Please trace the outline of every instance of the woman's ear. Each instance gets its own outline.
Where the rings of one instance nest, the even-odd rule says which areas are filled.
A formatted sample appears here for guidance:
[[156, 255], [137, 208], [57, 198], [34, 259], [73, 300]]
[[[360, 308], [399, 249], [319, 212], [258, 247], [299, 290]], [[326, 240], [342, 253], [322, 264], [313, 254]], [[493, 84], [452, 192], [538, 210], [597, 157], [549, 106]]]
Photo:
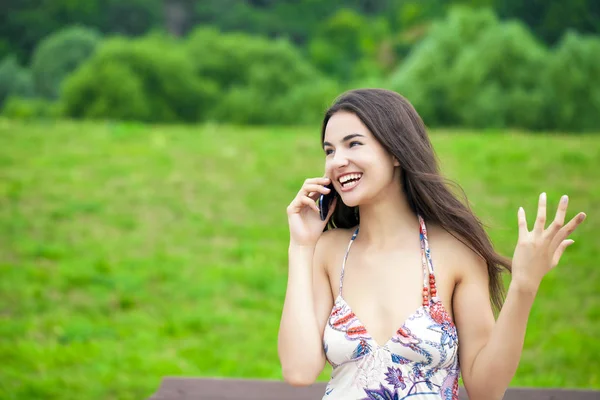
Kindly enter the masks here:
[[396, 167], [401, 165], [400, 164], [398, 160], [397, 161], [396, 157], [393, 157], [393, 158], [394, 163], [392, 164]]

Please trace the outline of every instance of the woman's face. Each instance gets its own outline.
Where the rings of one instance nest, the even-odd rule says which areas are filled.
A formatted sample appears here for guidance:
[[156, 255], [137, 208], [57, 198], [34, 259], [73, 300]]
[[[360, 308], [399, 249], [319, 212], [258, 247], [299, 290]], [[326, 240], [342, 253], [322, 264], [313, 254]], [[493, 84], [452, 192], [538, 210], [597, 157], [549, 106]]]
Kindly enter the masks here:
[[325, 131], [323, 148], [326, 156], [325, 169], [326, 174], [332, 181], [335, 189], [341, 197], [342, 201], [349, 207], [370, 203], [385, 188], [394, 183], [399, 184], [399, 180], [395, 176], [395, 166], [399, 165], [393, 156], [383, 147], [355, 114], [345, 111], [338, 111], [328, 121]]

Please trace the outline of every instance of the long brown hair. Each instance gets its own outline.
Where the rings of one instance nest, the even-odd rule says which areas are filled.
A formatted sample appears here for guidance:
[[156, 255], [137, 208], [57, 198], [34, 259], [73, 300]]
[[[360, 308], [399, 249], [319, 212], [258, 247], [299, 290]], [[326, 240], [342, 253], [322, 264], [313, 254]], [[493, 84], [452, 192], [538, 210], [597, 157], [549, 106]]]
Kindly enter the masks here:
[[[436, 223], [470, 248], [486, 260], [489, 279], [489, 287], [491, 300], [496, 312], [500, 309], [504, 299], [505, 290], [501, 277], [503, 270], [511, 271], [511, 260], [496, 253], [482, 223], [474, 214], [470, 208], [464, 192], [460, 186], [444, 177], [439, 172], [438, 161], [422, 120], [410, 102], [397, 93], [383, 89], [357, 89], [343, 93], [326, 112], [322, 125], [321, 142], [323, 142], [327, 124], [332, 115], [341, 110], [354, 113], [365, 125], [374, 136], [399, 162], [401, 170], [401, 184], [411, 209], [429, 222]], [[336, 208], [325, 229], [354, 227], [359, 223], [359, 214], [356, 207], [348, 207], [339, 200]], [[464, 204], [450, 191], [449, 186], [454, 186], [461, 191], [465, 200]]]

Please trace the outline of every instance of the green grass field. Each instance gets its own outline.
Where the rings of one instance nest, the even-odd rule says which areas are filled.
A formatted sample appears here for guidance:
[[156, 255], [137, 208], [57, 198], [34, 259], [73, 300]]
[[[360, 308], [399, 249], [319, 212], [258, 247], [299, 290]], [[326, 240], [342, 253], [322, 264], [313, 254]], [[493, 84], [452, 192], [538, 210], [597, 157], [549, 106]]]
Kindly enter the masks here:
[[[323, 156], [319, 146], [319, 127], [281, 128], [255, 128], [228, 126], [150, 126], [117, 123], [19, 122], [0, 120], [0, 392], [1, 399], [137, 399], [149, 397], [165, 375], [281, 378], [276, 349], [277, 332], [286, 283], [288, 230], [285, 209], [306, 177], [323, 175]], [[500, 252], [511, 257], [517, 239], [516, 212], [523, 205], [532, 222], [539, 192], [547, 191], [553, 212], [562, 193], [570, 194], [569, 218], [580, 210], [589, 214], [559, 266], [545, 278], [531, 315], [522, 361], [512, 386], [600, 388], [600, 251], [598, 233], [600, 226], [600, 135], [532, 135], [519, 133], [436, 131], [430, 134], [446, 175], [461, 184]], [[326, 381], [330, 368], [319, 378]]]

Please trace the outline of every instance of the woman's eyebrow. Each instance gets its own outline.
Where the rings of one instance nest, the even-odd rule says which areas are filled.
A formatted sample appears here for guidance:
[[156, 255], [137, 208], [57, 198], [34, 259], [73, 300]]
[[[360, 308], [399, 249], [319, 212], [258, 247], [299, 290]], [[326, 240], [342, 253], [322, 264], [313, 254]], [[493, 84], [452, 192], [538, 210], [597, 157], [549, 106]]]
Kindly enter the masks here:
[[[352, 139], [356, 137], [364, 137], [366, 136], [357, 133], [353, 133], [346, 136], [342, 139], [342, 142], [345, 142]], [[329, 142], [325, 141], [323, 143], [323, 147], [327, 146], [331, 146], [333, 145]]]

